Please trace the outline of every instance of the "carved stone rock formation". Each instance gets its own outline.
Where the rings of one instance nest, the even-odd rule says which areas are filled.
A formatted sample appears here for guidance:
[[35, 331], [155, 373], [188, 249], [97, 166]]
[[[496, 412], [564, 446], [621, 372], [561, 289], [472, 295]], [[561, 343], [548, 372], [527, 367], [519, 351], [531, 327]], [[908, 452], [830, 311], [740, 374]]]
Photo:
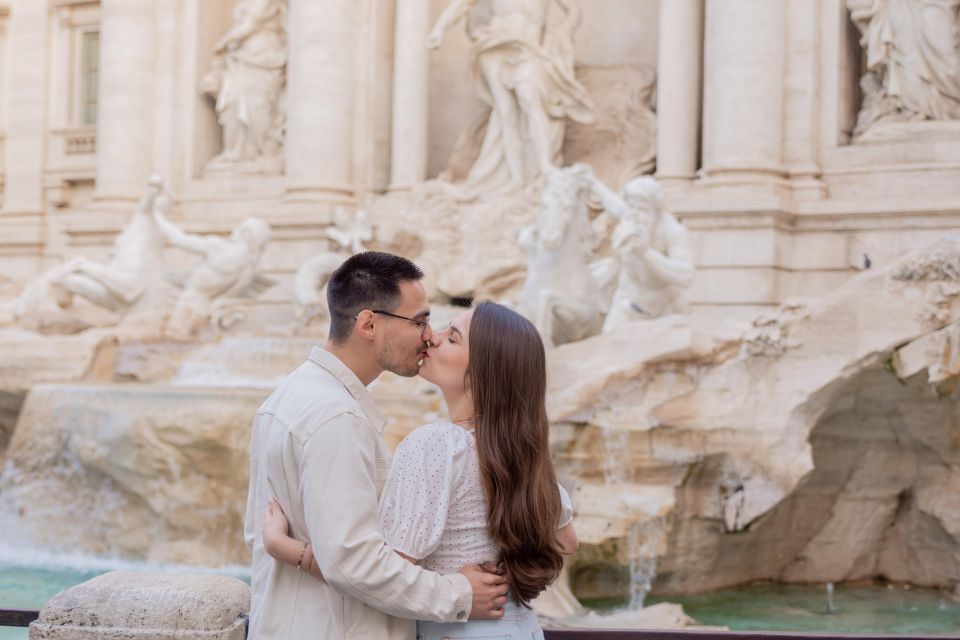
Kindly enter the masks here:
[[656, 160], [657, 120], [654, 112], [656, 79], [654, 70], [646, 67], [619, 65], [609, 67], [577, 66], [577, 75], [595, 104], [595, 120], [587, 125], [572, 120], [567, 125], [563, 147], [564, 162], [568, 164], [585, 163], [591, 166], [599, 179], [617, 189], [633, 178], [653, 172]]

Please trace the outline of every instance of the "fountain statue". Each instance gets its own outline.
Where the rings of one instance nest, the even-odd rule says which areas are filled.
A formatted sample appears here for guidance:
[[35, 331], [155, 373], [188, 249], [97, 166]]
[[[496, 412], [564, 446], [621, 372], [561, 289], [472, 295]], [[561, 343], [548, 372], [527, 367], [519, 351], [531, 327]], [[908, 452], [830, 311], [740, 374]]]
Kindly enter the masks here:
[[591, 173], [588, 165], [575, 165], [562, 169], [552, 169], [547, 173], [542, 194], [537, 224], [522, 228], [518, 240], [529, 256], [528, 272], [519, 299], [518, 310], [532, 321], [549, 347], [586, 338], [599, 332], [603, 322], [604, 301], [590, 268], [593, 250], [593, 235], [587, 211], [586, 201], [591, 189]]
[[287, 9], [285, 0], [240, 0], [234, 11], [234, 25], [216, 44], [214, 66], [204, 79], [204, 90], [216, 98], [216, 111], [223, 130], [223, 151], [208, 163], [207, 170], [279, 173], [281, 169], [281, 155], [285, 123], [284, 95], [287, 52], [286, 16]]
[[[593, 120], [593, 103], [574, 75], [572, 34], [579, 22], [579, 11], [571, 0], [452, 0], [440, 17], [429, 36], [428, 46], [435, 49], [441, 45], [444, 33], [451, 25], [468, 16], [468, 34], [472, 41], [472, 72], [479, 96], [490, 108], [481, 143], [469, 153], [473, 158], [468, 174], [457, 191], [464, 200], [520, 189], [548, 172], [556, 164], [562, 145], [566, 119], [587, 124]], [[554, 4], [561, 9], [564, 16], [555, 24], [547, 21], [549, 10]], [[480, 13], [488, 15], [489, 19], [480, 25]]]
[[605, 211], [619, 221], [611, 238], [618, 265], [616, 282], [610, 306], [603, 327], [604, 332], [610, 331], [630, 320], [641, 318], [655, 318], [672, 313], [681, 313], [688, 310], [682, 293], [692, 282], [694, 274], [694, 263], [687, 230], [672, 214], [664, 210], [662, 189], [656, 179], [649, 176], [641, 176], [627, 183], [618, 195], [597, 179], [592, 179], [592, 187], [602, 203]]
[[243, 317], [238, 299], [261, 292], [275, 283], [258, 272], [257, 267], [264, 249], [270, 238], [271, 230], [267, 223], [257, 218], [249, 218], [236, 227], [228, 238], [212, 235], [205, 236], [187, 233], [169, 221], [160, 210], [154, 209], [153, 218], [163, 236], [169, 244], [203, 257], [188, 275], [165, 328], [164, 335], [177, 340], [189, 340], [201, 325], [211, 321], [222, 329]]
[[153, 176], [149, 181], [137, 208], [128, 223], [116, 237], [110, 261], [105, 264], [80, 256], [72, 258], [52, 268], [25, 289], [14, 304], [14, 316], [18, 326], [43, 332], [60, 333], [73, 333], [92, 326], [84, 310], [78, 310], [74, 304], [77, 297], [82, 298], [96, 307], [109, 312], [107, 324], [116, 323], [139, 302], [145, 298], [145, 292], [162, 278], [163, 256], [163, 237], [155, 223], [155, 215], [163, 216], [171, 208], [172, 200], [159, 177]]
[[854, 139], [862, 138], [876, 125], [882, 123], [928, 120], [956, 120], [960, 119], [960, 16], [960, 0], [929, 0], [919, 3], [914, 0], [846, 0], [852, 19], [862, 36], [860, 42], [866, 56], [866, 68], [860, 83], [864, 98], [854, 132]]
[[327, 238], [338, 246], [335, 249], [321, 252], [299, 268], [294, 279], [295, 322], [298, 330], [329, 317], [329, 313], [326, 303], [325, 286], [334, 270], [351, 255], [365, 251], [364, 243], [373, 240], [373, 227], [368, 223], [365, 211], [359, 209], [354, 216], [342, 207], [335, 210], [334, 225], [326, 230]]

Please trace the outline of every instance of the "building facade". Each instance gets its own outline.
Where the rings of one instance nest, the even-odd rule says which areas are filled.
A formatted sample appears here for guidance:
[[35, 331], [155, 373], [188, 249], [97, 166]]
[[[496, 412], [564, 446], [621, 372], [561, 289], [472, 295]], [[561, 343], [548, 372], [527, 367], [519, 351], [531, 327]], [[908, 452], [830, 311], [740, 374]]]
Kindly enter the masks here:
[[[0, 5], [0, 199], [0, 256], [6, 296], [49, 266], [73, 255], [103, 256], [137, 202], [149, 175], [161, 175], [176, 196], [176, 217], [191, 232], [226, 233], [248, 215], [264, 218], [275, 231], [264, 265], [283, 284], [269, 293], [278, 304], [287, 299], [293, 271], [324, 241], [336, 207], [377, 209], [376, 201], [411, 189], [448, 169], [458, 142], [484, 109], [470, 78], [471, 41], [463, 29], [452, 29], [441, 47], [431, 52], [424, 44], [447, 3], [440, 0], [8, 0]], [[581, 15], [574, 41], [577, 77], [629, 68], [617, 78], [648, 77], [644, 87], [618, 86], [623, 95], [641, 92], [655, 113], [655, 174], [666, 187], [669, 208], [691, 229], [698, 270], [690, 297], [694, 305], [750, 313], [792, 297], [820, 295], [842, 284], [853, 272], [887, 262], [960, 226], [960, 120], [956, 111], [909, 96], [927, 91], [950, 102], [951, 83], [960, 73], [956, 44], [957, 8], [952, 0], [930, 3], [916, 13], [902, 10], [911, 0], [886, 0], [882, 15], [871, 14], [870, 3], [851, 0], [575, 0]], [[917, 15], [919, 35], [896, 46], [947, 53], [944, 88], [923, 86], [924, 71], [886, 59], [871, 47], [883, 19], [893, 26], [884, 32], [900, 38], [906, 15]], [[226, 82], [248, 97], [232, 104]], [[264, 125], [242, 124], [251, 109]], [[255, 47], [244, 27], [263, 37]], [[935, 25], [953, 24], [952, 36]]]

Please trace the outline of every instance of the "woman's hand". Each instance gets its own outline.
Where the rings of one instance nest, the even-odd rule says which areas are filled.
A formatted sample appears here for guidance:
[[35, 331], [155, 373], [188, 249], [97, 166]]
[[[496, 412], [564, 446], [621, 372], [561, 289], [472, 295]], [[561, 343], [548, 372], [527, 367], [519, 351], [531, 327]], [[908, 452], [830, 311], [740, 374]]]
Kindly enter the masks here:
[[268, 504], [263, 522], [263, 536], [264, 546], [268, 554], [277, 558], [278, 546], [282, 540], [288, 537], [289, 525], [288, 521], [281, 508], [279, 503], [274, 499]]

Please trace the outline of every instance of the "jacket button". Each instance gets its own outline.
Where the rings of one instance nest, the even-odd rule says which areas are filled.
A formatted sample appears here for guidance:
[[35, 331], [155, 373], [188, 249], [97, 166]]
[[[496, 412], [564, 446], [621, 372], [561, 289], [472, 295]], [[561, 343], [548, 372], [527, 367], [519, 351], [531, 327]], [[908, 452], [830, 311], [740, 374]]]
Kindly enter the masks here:
[[464, 620], [466, 616], [466, 612], [462, 610], [456, 614], [456, 618], [459, 620]]

